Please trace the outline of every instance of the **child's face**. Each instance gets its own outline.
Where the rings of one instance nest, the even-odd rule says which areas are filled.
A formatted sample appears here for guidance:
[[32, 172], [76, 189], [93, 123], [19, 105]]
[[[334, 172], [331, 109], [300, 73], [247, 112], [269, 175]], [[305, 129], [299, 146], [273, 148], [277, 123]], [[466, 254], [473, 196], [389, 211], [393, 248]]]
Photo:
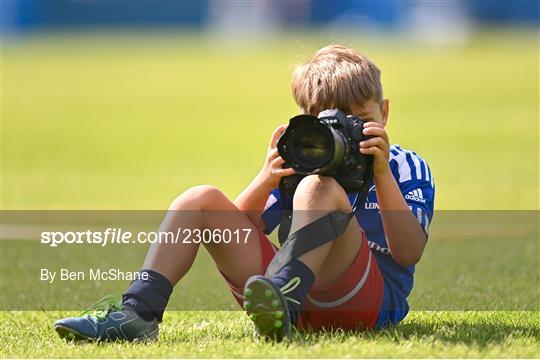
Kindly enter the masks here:
[[378, 102], [371, 100], [366, 101], [363, 106], [357, 108], [353, 108], [353, 113], [361, 118], [366, 121], [371, 122], [376, 122], [384, 127], [387, 123], [389, 110], [389, 99], [384, 99], [382, 104], [379, 104]]

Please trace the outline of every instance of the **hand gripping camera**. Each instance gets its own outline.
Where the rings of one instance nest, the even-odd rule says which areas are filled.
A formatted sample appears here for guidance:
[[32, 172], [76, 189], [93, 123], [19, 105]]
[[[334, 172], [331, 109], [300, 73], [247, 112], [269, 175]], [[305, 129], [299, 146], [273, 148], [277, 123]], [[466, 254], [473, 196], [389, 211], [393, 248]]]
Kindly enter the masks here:
[[285, 195], [292, 197], [300, 180], [308, 174], [317, 174], [333, 177], [348, 192], [365, 193], [371, 181], [373, 156], [361, 154], [359, 150], [359, 142], [370, 138], [363, 134], [363, 125], [365, 121], [356, 116], [347, 115], [338, 109], [330, 109], [320, 113], [318, 117], [310, 115], [299, 115], [292, 118], [286, 130], [277, 143], [278, 152], [285, 161], [285, 166], [295, 168], [296, 175], [281, 178], [280, 189]]

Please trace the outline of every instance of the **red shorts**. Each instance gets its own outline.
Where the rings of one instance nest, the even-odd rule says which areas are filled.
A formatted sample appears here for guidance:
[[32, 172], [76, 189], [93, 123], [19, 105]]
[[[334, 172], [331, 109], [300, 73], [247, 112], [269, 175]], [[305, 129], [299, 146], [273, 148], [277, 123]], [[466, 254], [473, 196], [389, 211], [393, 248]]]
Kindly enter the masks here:
[[[370, 329], [375, 327], [383, 296], [383, 279], [378, 267], [376, 260], [369, 247], [365, 236], [362, 231], [362, 244], [354, 262], [346, 272], [343, 277], [334, 284], [325, 288], [311, 288], [296, 327], [317, 329], [330, 328], [339, 328], [348, 330], [357, 329]], [[260, 273], [263, 274], [277, 251], [276, 247], [263, 233], [259, 232], [263, 268]], [[230, 289], [239, 305], [243, 307], [243, 288], [237, 287], [227, 281]]]

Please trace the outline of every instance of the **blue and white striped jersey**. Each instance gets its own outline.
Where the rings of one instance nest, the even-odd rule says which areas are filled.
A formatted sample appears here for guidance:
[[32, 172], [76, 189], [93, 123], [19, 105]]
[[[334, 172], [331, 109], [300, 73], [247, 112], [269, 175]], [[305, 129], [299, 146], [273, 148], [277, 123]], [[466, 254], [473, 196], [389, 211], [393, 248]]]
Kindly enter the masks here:
[[[402, 267], [393, 260], [385, 236], [378, 205], [375, 187], [372, 183], [364, 204], [358, 204], [355, 212], [358, 222], [365, 232], [370, 247], [377, 260], [378, 265], [384, 279], [384, 292], [382, 308], [378, 320], [379, 327], [400, 322], [407, 315], [409, 308], [407, 300], [413, 285], [414, 266]], [[390, 149], [390, 167], [403, 196], [410, 209], [427, 235], [433, 215], [435, 188], [434, 181], [431, 171], [426, 161], [413, 151], [403, 149], [397, 145], [392, 145]], [[270, 233], [276, 228], [280, 221], [283, 208], [280, 200], [279, 189], [274, 189], [269, 197], [262, 217], [265, 223], [265, 233]], [[356, 198], [356, 193], [349, 193], [349, 199], [352, 205]]]

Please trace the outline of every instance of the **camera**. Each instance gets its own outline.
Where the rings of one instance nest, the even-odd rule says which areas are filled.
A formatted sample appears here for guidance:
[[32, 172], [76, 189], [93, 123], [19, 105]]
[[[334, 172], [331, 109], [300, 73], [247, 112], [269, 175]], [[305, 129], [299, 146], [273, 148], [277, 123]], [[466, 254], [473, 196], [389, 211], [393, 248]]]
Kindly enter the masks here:
[[338, 109], [330, 109], [321, 112], [318, 117], [305, 114], [296, 116], [291, 119], [287, 128], [278, 141], [278, 152], [285, 161], [285, 167], [293, 167], [297, 173], [291, 176], [283, 177], [280, 182], [280, 189], [292, 198], [300, 180], [307, 175], [316, 174], [333, 177], [347, 192], [365, 193], [370, 184], [372, 176], [372, 156], [359, 153], [359, 142], [370, 138], [362, 134], [365, 121], [356, 116], [348, 115]]

